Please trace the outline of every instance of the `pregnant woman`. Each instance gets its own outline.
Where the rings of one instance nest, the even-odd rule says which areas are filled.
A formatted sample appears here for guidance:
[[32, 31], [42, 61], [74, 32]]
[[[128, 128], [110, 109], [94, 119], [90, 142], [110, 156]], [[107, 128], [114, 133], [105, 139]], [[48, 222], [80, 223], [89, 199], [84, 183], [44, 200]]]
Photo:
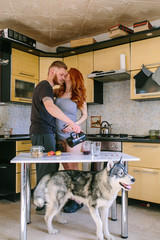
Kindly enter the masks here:
[[[73, 68], [71, 68], [68, 72], [68, 74], [65, 80], [58, 90], [55, 91], [56, 97], [56, 105], [70, 118], [77, 124], [79, 125], [86, 121], [87, 117], [86, 91], [84, 84], [84, 80], [82, 74], [77, 69]], [[59, 149], [59, 150], [67, 152], [80, 152], [81, 150], [81, 143], [76, 146], [72, 148], [69, 147], [66, 141], [72, 131], [71, 127], [69, 126], [66, 127], [66, 123], [60, 120], [56, 119], [57, 141], [57, 145]], [[69, 199], [65, 206], [63, 207], [64, 211], [70, 213], [75, 212], [83, 206], [83, 204], [77, 202], [73, 199]], [[65, 170], [78, 170], [78, 163], [63, 163], [63, 166]], [[81, 113], [81, 117], [77, 120], [77, 113], [78, 109], [79, 109]]]

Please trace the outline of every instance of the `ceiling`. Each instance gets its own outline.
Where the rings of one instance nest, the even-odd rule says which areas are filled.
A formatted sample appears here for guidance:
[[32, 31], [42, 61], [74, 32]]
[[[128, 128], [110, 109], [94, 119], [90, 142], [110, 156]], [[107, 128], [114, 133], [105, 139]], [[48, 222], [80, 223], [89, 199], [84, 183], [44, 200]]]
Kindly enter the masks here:
[[87, 0], [0, 0], [0, 29], [10, 28], [16, 31], [34, 39], [41, 43], [51, 47], [70, 42], [70, 40], [86, 37], [93, 36], [104, 33], [107, 33], [108, 29], [113, 26], [119, 24], [125, 25], [127, 27], [132, 27], [133, 23], [145, 20], [153, 21], [159, 19], [160, 19], [160, 0]]

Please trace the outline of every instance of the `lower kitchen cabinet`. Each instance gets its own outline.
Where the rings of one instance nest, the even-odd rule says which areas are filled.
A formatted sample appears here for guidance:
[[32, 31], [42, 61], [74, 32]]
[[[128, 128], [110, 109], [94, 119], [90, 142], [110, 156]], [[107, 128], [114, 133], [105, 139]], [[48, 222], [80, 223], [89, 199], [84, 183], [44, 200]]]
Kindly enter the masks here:
[[[30, 140], [25, 140], [23, 141], [16, 141], [16, 155], [17, 155], [21, 152], [30, 152], [30, 149], [32, 145]], [[16, 193], [19, 193], [21, 188], [21, 164], [16, 164]], [[31, 164], [31, 189], [34, 189], [36, 185], [36, 166], [35, 164]]]
[[142, 143], [124, 142], [123, 145], [123, 152], [130, 155], [140, 158], [140, 161], [134, 161], [129, 162], [128, 167], [128, 171], [136, 180], [131, 190], [128, 195], [131, 198], [146, 201], [152, 202], [160, 204], [160, 190], [159, 192], [160, 186], [160, 144], [152, 143]]

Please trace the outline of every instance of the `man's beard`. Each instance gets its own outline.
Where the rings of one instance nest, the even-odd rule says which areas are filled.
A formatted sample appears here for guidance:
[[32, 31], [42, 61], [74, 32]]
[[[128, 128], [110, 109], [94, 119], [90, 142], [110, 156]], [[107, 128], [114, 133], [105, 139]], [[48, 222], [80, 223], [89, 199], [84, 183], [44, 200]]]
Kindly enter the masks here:
[[55, 75], [53, 79], [54, 80], [52, 80], [54, 85], [60, 85], [59, 81], [58, 80], [56, 72]]

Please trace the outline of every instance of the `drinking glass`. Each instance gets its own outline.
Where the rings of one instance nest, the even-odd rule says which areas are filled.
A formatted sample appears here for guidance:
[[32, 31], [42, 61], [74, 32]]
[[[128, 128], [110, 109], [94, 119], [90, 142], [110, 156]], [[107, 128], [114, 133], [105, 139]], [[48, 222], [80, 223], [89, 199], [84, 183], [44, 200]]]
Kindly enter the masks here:
[[84, 143], [83, 141], [82, 147], [82, 151], [84, 155], [89, 155], [90, 153], [90, 146], [91, 142], [89, 141], [85, 141]]
[[101, 142], [94, 142], [94, 154], [95, 156], [99, 156], [101, 151]]

